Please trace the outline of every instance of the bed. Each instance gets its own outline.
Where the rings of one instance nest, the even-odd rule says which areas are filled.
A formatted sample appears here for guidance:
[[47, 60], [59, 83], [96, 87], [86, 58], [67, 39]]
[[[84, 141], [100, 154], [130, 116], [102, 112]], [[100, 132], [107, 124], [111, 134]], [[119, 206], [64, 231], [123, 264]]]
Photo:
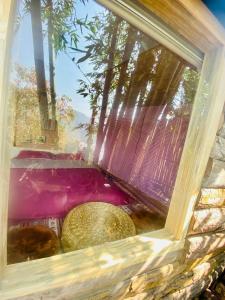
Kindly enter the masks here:
[[101, 201], [110, 203], [116, 205], [126, 205], [129, 201], [129, 196], [115, 185], [110, 178], [105, 175], [96, 167], [87, 165], [83, 159], [79, 156], [79, 158], [61, 154], [57, 155], [48, 152], [23, 151], [16, 158], [12, 159], [10, 179], [9, 212], [9, 220], [13, 221], [28, 220], [53, 217], [58, 218], [64, 218], [71, 208], [83, 203], [93, 201]]
[[82, 155], [60, 154], [55, 154], [48, 152], [26, 150], [19, 153], [16, 157], [11, 160], [10, 184], [9, 203], [9, 229], [16, 227], [23, 227], [40, 224], [48, 227], [54, 230], [58, 237], [60, 238], [63, 221], [67, 213], [73, 208], [83, 203], [94, 201], [100, 201], [110, 203], [119, 206], [129, 214], [133, 220], [138, 234], [162, 228], [166, 220], [158, 215], [147, 205], [121, 186], [114, 178], [96, 166], [87, 164]]

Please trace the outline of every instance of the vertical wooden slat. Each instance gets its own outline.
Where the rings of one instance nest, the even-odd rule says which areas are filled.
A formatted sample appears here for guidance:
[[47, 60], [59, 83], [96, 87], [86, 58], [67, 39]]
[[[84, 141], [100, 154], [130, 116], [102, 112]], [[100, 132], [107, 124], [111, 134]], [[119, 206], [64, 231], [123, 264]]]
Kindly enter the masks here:
[[224, 90], [225, 66], [225, 48], [221, 47], [216, 50], [206, 54], [204, 61], [200, 80], [196, 95], [187, 136], [183, 152], [176, 182], [168, 215], [166, 225], [166, 229], [174, 235], [178, 240], [187, 234], [188, 227], [195, 203], [200, 189], [201, 183], [215, 138], [225, 99]]
[[7, 101], [7, 63], [9, 56], [10, 49], [7, 49], [7, 42], [10, 37], [7, 35], [10, 15], [11, 0], [5, 0], [0, 2], [0, 275], [4, 269], [6, 265], [6, 252], [7, 220], [8, 183], [9, 173], [9, 160], [8, 156], [9, 154], [7, 130], [7, 124], [8, 116], [7, 112], [8, 108], [6, 101]]

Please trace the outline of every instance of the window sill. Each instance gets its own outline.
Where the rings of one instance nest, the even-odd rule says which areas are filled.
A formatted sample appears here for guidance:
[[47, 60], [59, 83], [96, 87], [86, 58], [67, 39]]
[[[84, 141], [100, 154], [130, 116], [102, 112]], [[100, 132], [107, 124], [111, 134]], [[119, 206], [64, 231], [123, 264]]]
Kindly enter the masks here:
[[102, 245], [38, 260], [17, 264], [7, 266], [1, 284], [1, 299], [11, 299], [28, 295], [39, 296], [44, 295], [54, 297], [60, 294], [60, 296], [71, 296], [74, 292], [76, 296], [86, 294], [90, 291], [96, 291], [125, 280], [134, 276], [159, 267], [163, 265], [170, 264], [177, 260], [182, 253], [184, 242], [174, 240], [170, 234], [164, 229], [152, 232], [109, 243]]

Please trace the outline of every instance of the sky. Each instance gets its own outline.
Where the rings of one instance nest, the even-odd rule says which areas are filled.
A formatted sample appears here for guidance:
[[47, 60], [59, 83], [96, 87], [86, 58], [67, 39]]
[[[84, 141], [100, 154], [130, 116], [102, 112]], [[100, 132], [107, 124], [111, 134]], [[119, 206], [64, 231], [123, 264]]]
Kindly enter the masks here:
[[[65, 95], [71, 97], [74, 109], [81, 112], [90, 117], [91, 113], [90, 107], [88, 101], [88, 97], [84, 98], [75, 92], [79, 87], [78, 79], [84, 79], [83, 75], [76, 65], [72, 61], [68, 54], [62, 52], [57, 55], [55, 62], [55, 82], [56, 94], [59, 96]], [[33, 42], [32, 37], [31, 16], [28, 14], [21, 19], [21, 23], [19, 29], [14, 37], [12, 59], [13, 64], [16, 63], [29, 68], [34, 66]], [[84, 19], [88, 13], [88, 19], [99, 13], [106, 10], [94, 0], [89, 0], [85, 6], [79, 1], [77, 1], [77, 16]], [[44, 41], [45, 62], [46, 72], [46, 81], [49, 77], [48, 70], [48, 51], [47, 38]], [[83, 62], [80, 66], [83, 72], [90, 72], [92, 68], [88, 64], [88, 62]], [[83, 49], [85, 45], [84, 37], [80, 36], [79, 48]], [[22, 8], [22, 4], [19, 9], [21, 13]], [[76, 59], [79, 58], [79, 54], [77, 54]], [[75, 55], [70, 54], [72, 58]]]
[[225, 1], [223, 0], [203, 0], [203, 1], [222, 24], [225, 28]]

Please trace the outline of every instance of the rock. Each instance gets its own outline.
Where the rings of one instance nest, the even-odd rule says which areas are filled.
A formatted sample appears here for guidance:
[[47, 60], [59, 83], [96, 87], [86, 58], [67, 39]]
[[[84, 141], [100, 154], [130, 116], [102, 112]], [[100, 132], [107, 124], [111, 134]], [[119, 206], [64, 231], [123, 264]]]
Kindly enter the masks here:
[[192, 220], [191, 234], [202, 233], [219, 230], [225, 230], [225, 208], [211, 208], [207, 209], [203, 209], [194, 211], [193, 215]]
[[211, 173], [203, 179], [202, 187], [205, 188], [224, 188], [225, 186], [225, 162], [215, 159], [213, 162], [212, 166]]
[[225, 161], [225, 138], [218, 136], [217, 136], [211, 153], [210, 156], [211, 158], [220, 160]]
[[199, 196], [199, 200], [197, 204], [197, 208], [206, 208], [221, 207], [225, 206], [225, 189], [206, 188], [202, 188]]

